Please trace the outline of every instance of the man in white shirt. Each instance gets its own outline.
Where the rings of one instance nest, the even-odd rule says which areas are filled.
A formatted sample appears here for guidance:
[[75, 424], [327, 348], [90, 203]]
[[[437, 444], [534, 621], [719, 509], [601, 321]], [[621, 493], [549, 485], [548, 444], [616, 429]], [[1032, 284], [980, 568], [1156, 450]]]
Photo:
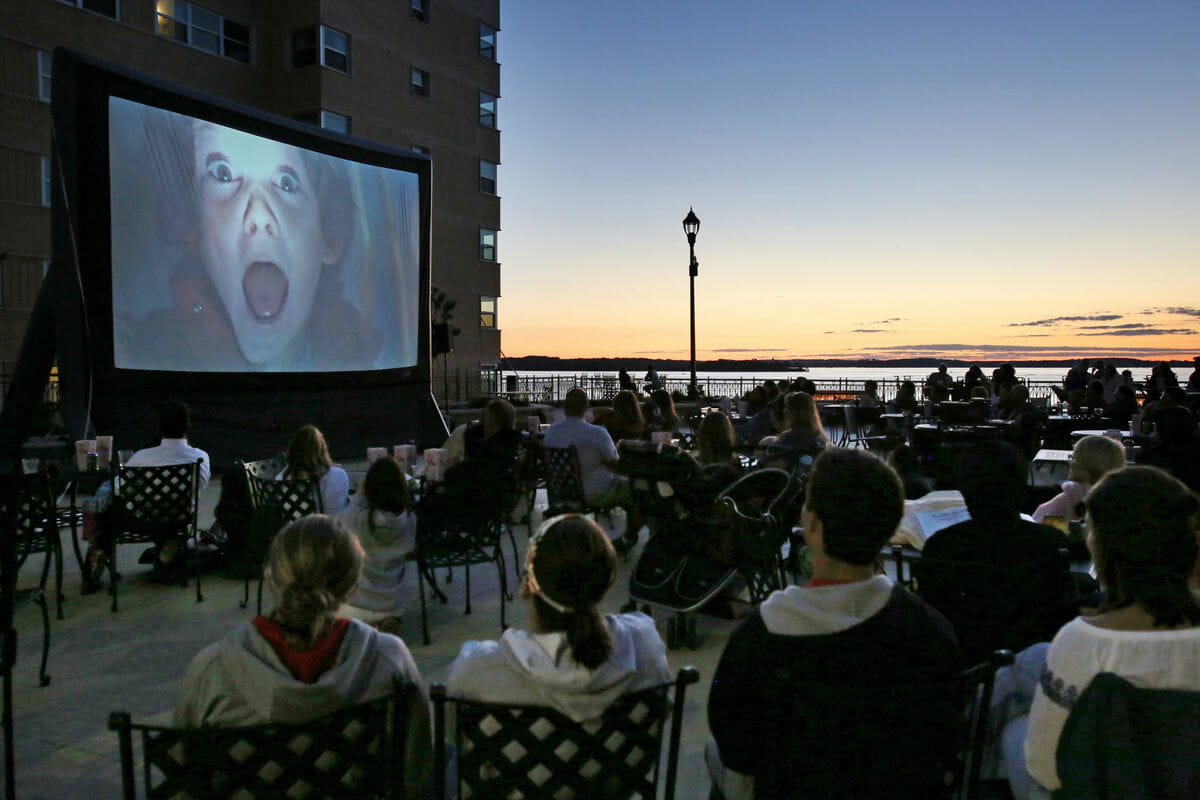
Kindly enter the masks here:
[[[187, 435], [191, 421], [190, 409], [184, 402], [170, 399], [161, 410], [158, 425], [162, 438], [159, 445], [136, 451], [124, 465], [132, 467], [145, 466], [165, 466], [200, 461], [198, 475], [198, 492], [203, 492], [210, 478], [210, 458], [206, 452], [188, 444]], [[83, 592], [88, 595], [98, 590], [107, 558], [111, 551], [111, 533], [102, 520], [98, 520], [93, 542], [87, 554], [87, 565], [83, 578]], [[156, 556], [150, 581], [173, 583], [178, 581], [178, 570], [182, 565], [180, 539], [172, 538], [156, 543]]]
[[621, 554], [635, 546], [642, 523], [641, 515], [633, 503], [628, 479], [613, 472], [619, 461], [619, 455], [611, 436], [605, 428], [587, 422], [584, 418], [589, 402], [585, 389], [575, 387], [567, 393], [564, 403], [566, 418], [547, 429], [543, 445], [553, 448], [566, 448], [574, 444], [578, 454], [584, 497], [590, 507], [603, 509], [620, 506], [626, 510], [627, 522], [625, 534], [613, 543]]

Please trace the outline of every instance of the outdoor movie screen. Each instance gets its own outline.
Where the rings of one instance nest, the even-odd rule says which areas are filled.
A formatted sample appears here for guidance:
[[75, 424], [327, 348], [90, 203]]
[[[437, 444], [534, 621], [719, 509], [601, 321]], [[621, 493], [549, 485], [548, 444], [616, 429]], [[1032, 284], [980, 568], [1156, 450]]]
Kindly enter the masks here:
[[418, 174], [344, 159], [111, 95], [108, 99], [114, 368], [172, 372], [358, 372], [412, 367], [418, 363], [420, 275], [420, 197]]

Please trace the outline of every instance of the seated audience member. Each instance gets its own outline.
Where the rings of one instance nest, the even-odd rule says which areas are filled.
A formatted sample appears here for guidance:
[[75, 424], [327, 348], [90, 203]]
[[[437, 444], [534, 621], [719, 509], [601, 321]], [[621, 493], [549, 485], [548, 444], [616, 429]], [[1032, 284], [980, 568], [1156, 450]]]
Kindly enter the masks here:
[[623, 365], [619, 368], [618, 379], [619, 386], [621, 390], [630, 390], [636, 392], [636, 385], [624, 366]]
[[775, 431], [766, 391], [762, 386], [757, 386], [746, 395], [746, 409], [741, 420], [735, 426], [735, 432], [740, 443], [752, 445], [756, 443], [763, 437]]
[[[1024, 760], [1037, 787], [1025, 795], [1020, 780], [1012, 781], [1018, 797], [1049, 797], [1045, 791], [1061, 788], [1055, 755], [1062, 728], [1076, 700], [1099, 672], [1111, 672], [1125, 678], [1138, 687], [1198, 691], [1200, 683], [1200, 594], [1189, 582], [1196, 570], [1198, 553], [1196, 532], [1200, 522], [1200, 501], [1183, 484], [1156, 468], [1136, 466], [1108, 474], [1088, 496], [1089, 543], [1105, 598], [1096, 615], [1073, 619], [1058, 632], [1051, 643], [1029, 716], [1010, 723], [1003, 738], [1006, 745], [1019, 740], [1025, 727]], [[1113, 763], [1109, 768], [1119, 772], [1123, 765]]]
[[905, 380], [899, 385], [897, 394], [892, 400], [888, 401], [887, 406], [888, 411], [892, 413], [901, 413], [914, 412], [918, 410], [919, 406], [916, 396], [916, 388], [914, 383], [910, 380]]
[[930, 374], [925, 381], [925, 386], [926, 390], [938, 385], [943, 386], [948, 390], [954, 385], [954, 379], [948, 372], [947, 364], [940, 364], [936, 371]]
[[947, 385], [940, 383], [935, 383], [926, 388], [926, 394], [927, 401], [931, 406], [932, 411], [936, 416], [938, 406], [943, 402], [949, 400], [951, 396], [951, 390]]
[[935, 489], [935, 480], [925, 473], [916, 450], [910, 444], [900, 444], [888, 455], [888, 463], [896, 472], [901, 480], [906, 500], [919, 499]]
[[1155, 400], [1148, 400], [1143, 406], [1143, 423], [1155, 423], [1157, 415], [1161, 410], [1174, 407], [1188, 408], [1186, 393], [1179, 386], [1165, 388]]
[[242, 623], [194, 657], [184, 676], [173, 724], [184, 727], [231, 726], [302, 722], [391, 692], [394, 678], [410, 679], [419, 689], [408, 714], [408, 747], [405, 756], [406, 797], [425, 797], [430, 783], [430, 713], [417, 667], [403, 641], [361, 622], [336, 616], [338, 607], [357, 585], [363, 554], [356, 538], [333, 517], [316, 514], [287, 524], [274, 538], [268, 557], [268, 579], [277, 601], [271, 613]]
[[642, 440], [649, 438], [649, 430], [636, 394], [628, 390], [621, 390], [613, 399], [612, 413], [603, 420], [603, 426], [609, 433], [614, 443], [623, 439]]
[[702, 508], [712, 503], [722, 491], [742, 474], [741, 462], [734, 452], [735, 441], [733, 429], [728, 417], [722, 411], [710, 411], [702, 419], [698, 427], [696, 438], [697, 447], [696, 460], [703, 469], [691, 483], [681, 497], [683, 504], [690, 510]]
[[808, 585], [773, 592], [731, 636], [718, 664], [709, 698], [708, 717], [714, 740], [705, 753], [715, 788], [730, 800], [745, 798], [845, 797], [865, 800], [943, 796], [945, 768], [954, 755], [962, 710], [957, 677], [962, 661], [951, 629], [943, 617], [918, 598], [873, 569], [876, 556], [895, 531], [903, 512], [902, 488], [896, 474], [878, 458], [860, 449], [831, 449], [820, 455], [812, 471], [801, 517], [805, 541], [813, 557], [813, 576]]
[[1115, 425], [1124, 428], [1129, 426], [1131, 417], [1140, 412], [1133, 387], [1122, 383], [1114, 388], [1114, 400], [1105, 406], [1103, 412], [1104, 417], [1111, 419]]
[[1007, 398], [1007, 407], [1000, 417], [1013, 423], [1006, 432], [1007, 438], [1016, 444], [1030, 457], [1034, 455], [1040, 447], [1042, 434], [1045, 429], [1048, 413], [1030, 402], [1028, 386], [1017, 384], [1010, 388]]
[[628, 552], [637, 542], [642, 522], [641, 514], [633, 502], [628, 479], [613, 472], [619, 461], [619, 456], [612, 438], [604, 428], [588, 423], [583, 419], [588, 407], [588, 398], [584, 389], [576, 387], [568, 391], [564, 401], [564, 419], [548, 428], [544, 437], [544, 446], [550, 448], [565, 448], [574, 445], [577, 450], [585, 500], [589, 506], [597, 508], [622, 507], [626, 510], [627, 520], [625, 533], [614, 544], [621, 553]]
[[1152, 370], [1146, 384], [1146, 389], [1150, 400], [1157, 400], [1161, 394], [1170, 388], [1179, 388], [1178, 380], [1168, 362], [1159, 362]]
[[499, 640], [466, 642], [448, 672], [447, 695], [485, 702], [550, 706], [577, 722], [596, 721], [617, 697], [671, 680], [664, 645], [651, 618], [639, 612], [603, 616], [597, 608], [611, 587], [617, 575], [617, 560], [609, 539], [598, 525], [582, 516], [570, 514], [547, 519], [529, 541], [520, 593], [530, 606], [530, 630], [507, 629]]
[[489, 459], [508, 465], [513, 465], [522, 440], [521, 435], [516, 429], [516, 412], [510, 402], [501, 398], [494, 398], [486, 405], [480, 422], [470, 425], [464, 433], [464, 443], [465, 457], [469, 459]]
[[1193, 358], [1194, 364], [1194, 369], [1190, 374], [1187, 381], [1186, 388], [1186, 393], [1200, 393], [1200, 355]]
[[408, 554], [414, 550], [417, 519], [411, 509], [406, 477], [399, 463], [390, 456], [377, 459], [369, 468], [357, 493], [339, 517], [344, 526], [357, 536], [364, 551], [364, 560], [358, 587], [342, 607], [341, 615], [369, 622], [383, 632], [397, 634], [406, 602], [401, 592]]
[[1137, 459], [1138, 463], [1159, 467], [1180, 480], [1193, 491], [1200, 491], [1200, 436], [1197, 432], [1197, 422], [1195, 417], [1187, 408], [1179, 406], [1160, 407], [1155, 416], [1155, 436], [1158, 443], [1144, 449]]
[[1088, 359], [1082, 359], [1079, 364], [1071, 368], [1064, 379], [1063, 386], [1063, 392], [1068, 393], [1075, 391], [1083, 392], [1086, 388], [1089, 381], [1089, 371], [1090, 363]]
[[[921, 572], [916, 587], [919, 594], [945, 615], [955, 629], [966, 658], [973, 663], [1002, 647], [1016, 652], [1033, 643], [1047, 640], [1076, 611], [1070, 604], [1072, 581], [1058, 551], [1069, 548], [1066, 536], [1055, 528], [1023, 520], [1020, 515], [1027, 492], [1028, 461], [1018, 448], [1002, 440], [983, 441], [963, 457], [958, 470], [959, 487], [971, 518], [936, 532], [924, 543]], [[936, 562], [955, 562], [931, 574]]]
[[1083, 405], [1090, 409], [1093, 414], [1105, 407], [1106, 403], [1103, 383], [1097, 379], [1093, 379], [1088, 384], [1085, 391], [1083, 399]]
[[1068, 472], [1068, 479], [1061, 486], [1062, 491], [1052, 499], [1038, 506], [1033, 515], [1034, 522], [1041, 523], [1046, 517], [1057, 516], [1070, 520], [1082, 518], [1084, 500], [1091, 488], [1106, 474], [1126, 466], [1126, 452], [1118, 442], [1103, 436], [1088, 435], [1080, 439], [1074, 446]]
[[722, 411], [710, 411], [702, 418], [696, 436], [697, 450], [696, 457], [701, 466], [726, 465], [740, 467], [740, 462], [734, 452], [735, 440], [734, 432], [729, 418]]
[[324, 436], [316, 426], [309, 424], [301, 427], [292, 438], [286, 454], [286, 467], [276, 476], [276, 480], [303, 479], [318, 479], [324, 513], [338, 515], [348, 505], [349, 487], [349, 477], [343, 468], [333, 464]]
[[[160, 410], [158, 424], [161, 440], [159, 445], [136, 451], [124, 465], [130, 467], [163, 466], [192, 463], [199, 459], [198, 492], [202, 494], [210, 478], [210, 459], [206, 452], [189, 444], [187, 436], [191, 426], [191, 411], [182, 401], [170, 400]], [[112, 485], [106, 482], [98, 491], [95, 512], [89, 511], [85, 514], [84, 537], [89, 543], [82, 580], [84, 594], [93, 594], [102, 587], [103, 574], [112, 550], [114, 532], [105, 512], [111, 499]], [[166, 538], [155, 542], [155, 560], [150, 580], [163, 583], [177, 583], [180, 579], [180, 570], [184, 567], [186, 543], [177, 538]]]
[[765, 437], [759, 443], [773, 459], [784, 453], [782, 458], [790, 463], [791, 459], [786, 450], [817, 451], [825, 448], [828, 442], [815, 401], [812, 396], [804, 392], [795, 392], [788, 394], [785, 403], [785, 430], [778, 436]]
[[1105, 365], [1103, 373], [1100, 379], [1104, 389], [1104, 395], [1106, 403], [1112, 403], [1115, 399], [1116, 388], [1124, 383], [1121, 375], [1116, 368], [1115, 364], [1111, 362]]
[[878, 384], [876, 380], [868, 379], [864, 383], [863, 391], [856, 395], [856, 402], [860, 409], [869, 408], [882, 408], [883, 402], [878, 393]]
[[665, 389], [656, 389], [651, 392], [646, 417], [646, 423], [651, 431], [669, 431], [673, 433], [677, 432], [681, 421], [676, 412], [672, 397]]

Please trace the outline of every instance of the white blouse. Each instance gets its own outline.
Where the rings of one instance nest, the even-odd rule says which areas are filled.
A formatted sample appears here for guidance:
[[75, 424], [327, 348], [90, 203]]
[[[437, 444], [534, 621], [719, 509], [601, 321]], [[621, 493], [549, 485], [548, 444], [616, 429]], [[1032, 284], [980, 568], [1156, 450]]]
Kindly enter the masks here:
[[1024, 749], [1025, 760], [1031, 776], [1046, 789], [1055, 790], [1061, 786], [1056, 767], [1056, 751], [1059, 738], [1069, 713], [1094, 676], [1102, 672], [1115, 673], [1141, 688], [1200, 690], [1200, 627], [1171, 630], [1133, 631], [1100, 628], [1079, 617], [1065, 625], [1054, 638], [1034, 697]]

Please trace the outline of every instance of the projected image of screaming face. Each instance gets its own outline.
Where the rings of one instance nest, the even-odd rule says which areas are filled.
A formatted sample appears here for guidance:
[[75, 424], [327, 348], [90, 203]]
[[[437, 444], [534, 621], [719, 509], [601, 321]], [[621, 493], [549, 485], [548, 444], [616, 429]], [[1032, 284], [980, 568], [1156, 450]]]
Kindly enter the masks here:
[[295, 360], [300, 354], [301, 334], [310, 316], [322, 267], [336, 263], [342, 245], [327, 241], [322, 229], [315, 177], [309, 173], [300, 150], [294, 147], [211, 124], [197, 122], [194, 145], [195, 179], [200, 218], [199, 251], [206, 271], [222, 300], [244, 357], [253, 364]]
[[417, 173], [340, 158], [298, 145], [317, 143], [290, 130], [263, 128], [271, 137], [117, 98], [110, 98], [113, 350], [115, 368], [180, 372], [347, 372], [411, 367], [419, 362], [420, 198]]

